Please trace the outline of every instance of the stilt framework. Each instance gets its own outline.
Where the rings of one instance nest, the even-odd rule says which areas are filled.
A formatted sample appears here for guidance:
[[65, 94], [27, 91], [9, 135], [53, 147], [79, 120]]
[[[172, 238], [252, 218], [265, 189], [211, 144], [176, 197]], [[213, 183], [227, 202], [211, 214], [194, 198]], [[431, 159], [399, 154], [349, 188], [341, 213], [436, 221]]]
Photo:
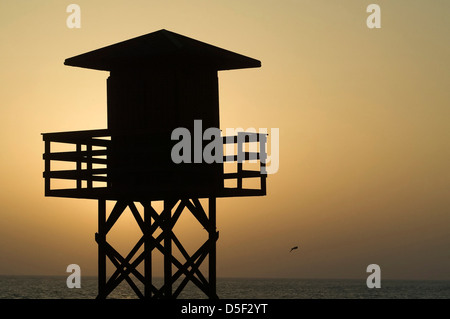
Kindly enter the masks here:
[[[217, 299], [216, 286], [216, 243], [219, 234], [216, 230], [216, 198], [211, 196], [208, 200], [208, 215], [198, 198], [190, 198], [164, 200], [163, 210], [158, 213], [150, 201], [137, 202], [124, 200], [117, 200], [112, 210], [107, 217], [106, 200], [98, 199], [98, 231], [95, 235], [95, 239], [98, 244], [98, 299], [106, 299], [114, 289], [125, 280], [140, 299], [168, 299], [177, 298], [188, 283], [192, 282], [207, 296], [211, 299]], [[142, 233], [141, 237], [126, 256], [122, 256], [107, 240], [108, 234], [128, 207], [129, 208]], [[186, 211], [190, 212], [208, 233], [208, 238], [191, 256], [172, 230], [181, 215]], [[156, 288], [152, 281], [152, 256], [154, 251], [158, 251], [163, 255], [164, 269], [164, 281], [162, 287]], [[208, 280], [200, 270], [200, 266], [208, 258]], [[107, 260], [114, 266], [115, 270], [109, 278], [107, 278]], [[185, 260], [174, 257], [173, 248], [177, 248]], [[144, 274], [137, 269], [143, 262]], [[143, 290], [138, 287], [136, 280], [140, 282]]]

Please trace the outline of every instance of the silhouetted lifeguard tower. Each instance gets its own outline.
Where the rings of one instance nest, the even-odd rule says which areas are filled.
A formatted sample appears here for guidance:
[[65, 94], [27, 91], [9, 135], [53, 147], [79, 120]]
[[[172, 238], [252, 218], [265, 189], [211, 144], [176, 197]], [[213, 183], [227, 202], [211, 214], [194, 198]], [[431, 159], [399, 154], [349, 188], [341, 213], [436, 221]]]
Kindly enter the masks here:
[[[202, 129], [219, 128], [218, 71], [225, 70], [260, 67], [260, 61], [219, 48], [166, 30], [161, 30], [67, 59], [65, 65], [101, 70], [111, 72], [107, 82], [107, 129], [43, 134], [45, 145], [45, 196], [93, 199], [98, 200], [98, 232], [94, 235], [98, 246], [98, 298], [105, 298], [125, 279], [140, 298], [176, 298], [190, 280], [210, 298], [216, 298], [216, 243], [218, 236], [216, 229], [216, 197], [264, 196], [266, 192], [265, 160], [266, 156], [266, 134], [240, 133], [231, 137], [221, 137], [221, 143], [237, 145], [234, 155], [223, 154], [223, 161], [236, 164], [232, 172], [224, 172], [224, 163], [174, 163], [171, 157], [172, 147], [178, 142], [171, 139], [172, 130], [179, 127], [186, 127], [194, 137], [194, 120], [202, 120]], [[106, 240], [107, 234], [128, 206], [142, 232], [142, 236], [127, 256], [121, 256]], [[185, 210], [189, 210], [208, 233], [208, 239], [194, 254], [189, 255], [171, 229]], [[152, 252], [155, 248], [164, 255], [164, 285], [158, 289], [152, 283]], [[72, 169], [52, 170], [54, 160], [73, 164]], [[243, 165], [249, 158], [259, 163], [259, 170], [244, 170]], [[257, 188], [244, 188], [243, 183], [247, 178], [260, 179]], [[72, 181], [73, 186], [51, 187], [53, 179]], [[72, 146], [72, 151], [52, 151], [52, 144], [62, 144]], [[107, 280], [106, 256], [117, 270]], [[208, 279], [201, 273], [199, 267], [208, 256]], [[259, 152], [245, 151], [245, 145], [259, 142]], [[152, 205], [152, 201], [163, 201], [163, 209], [159, 214]], [[172, 254], [173, 243], [185, 259], [181, 261]], [[115, 202], [114, 207], [107, 217], [106, 200]], [[143, 283], [144, 291], [140, 291], [130, 274]], [[199, 200], [203, 198], [208, 200], [208, 214]], [[226, 188], [225, 180], [235, 180], [235, 185]], [[144, 262], [144, 275], [136, 268]], [[174, 291], [175, 284], [183, 274], [184, 278]], [[143, 209], [139, 211], [136, 202], [140, 203]]]

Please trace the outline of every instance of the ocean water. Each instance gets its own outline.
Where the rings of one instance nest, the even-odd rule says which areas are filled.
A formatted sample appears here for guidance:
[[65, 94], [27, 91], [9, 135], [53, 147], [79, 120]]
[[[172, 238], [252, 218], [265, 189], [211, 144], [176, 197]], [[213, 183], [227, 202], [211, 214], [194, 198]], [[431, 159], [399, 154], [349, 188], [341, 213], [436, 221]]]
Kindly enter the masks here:
[[[217, 278], [217, 292], [220, 299], [378, 299], [450, 299], [450, 281], [433, 281], [381, 280], [381, 288], [368, 289], [365, 280], [311, 279], [249, 279]], [[68, 288], [66, 284], [67, 277], [63, 276], [0, 276], [0, 299], [95, 299], [97, 292], [97, 277], [81, 277], [81, 288]], [[127, 299], [133, 299], [137, 297], [124, 280], [108, 298]], [[194, 284], [189, 283], [178, 298], [183, 299], [206, 299], [204, 295]], [[160, 287], [162, 283], [162, 278], [153, 278], [155, 287]]]

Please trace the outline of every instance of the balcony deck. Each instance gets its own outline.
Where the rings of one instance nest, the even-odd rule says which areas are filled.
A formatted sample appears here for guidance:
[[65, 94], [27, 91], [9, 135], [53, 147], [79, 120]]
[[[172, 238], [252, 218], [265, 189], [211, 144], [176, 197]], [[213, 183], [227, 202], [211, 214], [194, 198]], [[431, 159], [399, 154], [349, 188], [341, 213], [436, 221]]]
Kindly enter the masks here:
[[[113, 185], [112, 178], [114, 169], [111, 163], [112, 154], [117, 154], [117, 150], [112, 150], [112, 139], [117, 136], [122, 138], [123, 134], [105, 130], [97, 130], [51, 133], [44, 133], [45, 151], [43, 155], [45, 162], [45, 170], [43, 174], [45, 181], [45, 196], [54, 197], [92, 199], [118, 200], [122, 199], [139, 201], [140, 200], [161, 200], [173, 198], [241, 197], [246, 196], [266, 196], [266, 177], [265, 170], [266, 148], [266, 134], [239, 132], [237, 136], [223, 137], [223, 144], [225, 148], [223, 156], [224, 165], [231, 165], [232, 170], [224, 173], [224, 167], [218, 179], [218, 187], [213, 187], [174, 189], [160, 189], [152, 183], [151, 179], [136, 187], [129, 188], [125, 187], [118, 188]], [[259, 152], [244, 151], [242, 146], [247, 143], [259, 144]], [[73, 165], [73, 169], [51, 169], [55, 166], [65, 166], [60, 163]], [[242, 169], [245, 162], [253, 163], [253, 170]], [[64, 151], [52, 151], [56, 144], [64, 146]], [[233, 148], [237, 154], [227, 154], [227, 146]], [[151, 133], [145, 132], [133, 132], [141, 137]], [[248, 180], [252, 180], [253, 187], [244, 187]], [[59, 181], [69, 182], [72, 186], [67, 184], [54, 186]], [[132, 172], [140, 176], [141, 168]], [[228, 187], [226, 182], [232, 182], [235, 186]], [[148, 172], [143, 172], [143, 176], [148, 176]], [[257, 151], [257, 146], [252, 149]], [[254, 169], [255, 164], [258, 169]]]

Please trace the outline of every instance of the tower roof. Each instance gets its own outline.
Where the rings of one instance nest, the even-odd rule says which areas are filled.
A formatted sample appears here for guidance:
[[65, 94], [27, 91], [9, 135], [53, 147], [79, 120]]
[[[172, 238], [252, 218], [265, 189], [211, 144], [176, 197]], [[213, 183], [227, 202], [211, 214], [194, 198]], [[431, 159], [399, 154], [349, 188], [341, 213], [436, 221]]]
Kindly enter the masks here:
[[255, 59], [220, 48], [164, 29], [144, 35], [111, 45], [92, 51], [66, 59], [64, 65], [100, 70], [111, 71], [116, 69], [120, 69], [134, 67], [141, 67], [145, 65], [166, 65], [170, 64], [187, 65], [204, 65], [217, 70], [224, 70], [261, 67], [261, 62]]

